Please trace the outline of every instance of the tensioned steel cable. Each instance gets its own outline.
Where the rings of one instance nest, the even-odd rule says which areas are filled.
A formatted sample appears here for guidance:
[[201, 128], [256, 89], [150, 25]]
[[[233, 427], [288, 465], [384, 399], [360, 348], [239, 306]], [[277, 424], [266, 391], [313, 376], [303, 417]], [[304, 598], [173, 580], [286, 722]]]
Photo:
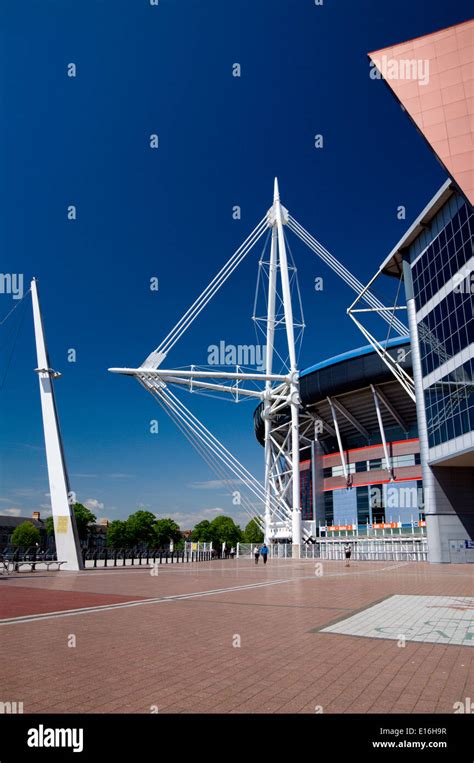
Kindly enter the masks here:
[[[192, 425], [198, 437], [204, 436], [206, 445], [212, 447], [215, 455], [226, 464], [256, 496], [260, 501], [265, 501], [266, 497], [264, 487], [205, 427], [184, 405], [170, 390], [167, 390], [168, 399], [172, 399], [181, 414], [185, 417], [185, 421], [188, 426]], [[273, 507], [276, 513], [279, 514], [281, 519], [285, 520], [289, 517], [282, 516], [278, 506], [274, 504]]]
[[149, 357], [160, 354], [167, 354], [174, 345], [229, 277], [243, 260], [266, 231], [268, 226], [266, 214], [240, 247], [236, 251], [190, 307], [153, 353]]
[[[364, 285], [356, 278], [327, 250], [290, 215], [288, 221], [288, 225], [293, 232], [310, 248], [338, 275], [356, 292], [360, 292], [364, 289]], [[388, 323], [392, 322], [393, 327], [400, 336], [405, 336], [408, 331], [407, 327], [395, 316], [392, 320], [386, 309], [384, 304], [368, 290], [361, 296], [370, 306], [376, 309], [385, 309], [380, 314], [383, 319]]]
[[[235, 480], [230, 479], [210, 448], [205, 446], [200, 440], [196, 433], [189, 425], [184, 423], [173, 407], [163, 394], [163, 390], [158, 391], [155, 387], [149, 385], [143, 380], [139, 378], [141, 384], [157, 401], [174, 423], [209, 466], [222, 480], [229, 488], [232, 493], [235, 488]], [[245, 495], [240, 494], [240, 502], [244, 509], [251, 519], [254, 519], [261, 523], [263, 519]]]
[[[256, 479], [204, 426], [169, 389], [161, 388], [157, 390], [152, 380], [145, 378], [145, 384], [139, 379], [144, 387], [154, 395], [158, 401], [163, 397], [166, 404], [184, 423], [186, 427], [192, 430], [194, 437], [198, 438], [200, 445], [203, 445], [241, 480], [263, 504], [265, 500], [265, 494], [263, 486]], [[288, 517], [283, 515], [274, 502], [272, 509], [283, 521], [287, 521]], [[188, 433], [184, 431], [185, 435], [189, 438]]]
[[[20, 313], [20, 317], [15, 328], [13, 328], [8, 339], [12, 338], [12, 344], [10, 352], [7, 358], [7, 361], [4, 373], [0, 381], [0, 389], [3, 389], [11, 364], [25, 316], [26, 312], [26, 308]], [[9, 312], [0, 323], [0, 326], [4, 324], [17, 308], [21, 304], [26, 305], [25, 299], [32, 289], [28, 289], [28, 290], [15, 306]]]

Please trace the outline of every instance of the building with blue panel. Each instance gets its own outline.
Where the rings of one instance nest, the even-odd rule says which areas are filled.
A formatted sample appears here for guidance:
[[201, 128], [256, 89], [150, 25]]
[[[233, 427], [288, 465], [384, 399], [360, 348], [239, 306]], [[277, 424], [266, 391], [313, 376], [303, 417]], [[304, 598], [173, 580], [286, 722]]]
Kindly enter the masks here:
[[[303, 408], [300, 417], [300, 432], [311, 432], [301, 439], [300, 490], [303, 529], [314, 538], [336, 533], [372, 535], [375, 528], [393, 522], [402, 530], [412, 533], [415, 528], [421, 532], [424, 521], [419, 444], [415, 404], [371, 345], [330, 358], [311, 366], [300, 374], [300, 391]], [[384, 344], [384, 351], [392, 357], [403, 358], [399, 361], [408, 373], [412, 371], [409, 336], [393, 338]], [[256, 436], [263, 445], [264, 429], [261, 404], [254, 414]], [[289, 415], [288, 409], [280, 413], [282, 425]]]
[[472, 207], [453, 180], [447, 180], [401, 239], [382, 265], [382, 273], [404, 279], [412, 352], [413, 376], [415, 385], [429, 555], [430, 562], [462, 561], [461, 552], [474, 537], [474, 218]]

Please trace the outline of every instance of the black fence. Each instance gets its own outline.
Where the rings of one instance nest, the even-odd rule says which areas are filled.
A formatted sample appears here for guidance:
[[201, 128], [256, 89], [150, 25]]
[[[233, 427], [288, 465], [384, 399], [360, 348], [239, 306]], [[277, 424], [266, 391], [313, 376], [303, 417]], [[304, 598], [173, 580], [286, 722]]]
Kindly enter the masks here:
[[[158, 564], [175, 564], [208, 561], [221, 557], [216, 551], [197, 551], [150, 549], [131, 548], [119, 549], [94, 549], [82, 548], [82, 555], [84, 563], [92, 561], [92, 567], [147, 566]], [[21, 566], [31, 565], [31, 571], [35, 570], [37, 564], [48, 564], [58, 562], [55, 550], [49, 549], [44, 550], [33, 547], [26, 548], [18, 547], [7, 547], [0, 555], [0, 564], [8, 566], [18, 573]]]
[[173, 551], [157, 549], [147, 549], [143, 550], [134, 548], [118, 549], [110, 549], [104, 548], [100, 549], [82, 549], [84, 565], [87, 561], [93, 561], [92, 568], [99, 566], [104, 567], [135, 566], [176, 563], [175, 564], [194, 562], [209, 561], [213, 559], [218, 558], [216, 553], [211, 551], [193, 551], [177, 550]]

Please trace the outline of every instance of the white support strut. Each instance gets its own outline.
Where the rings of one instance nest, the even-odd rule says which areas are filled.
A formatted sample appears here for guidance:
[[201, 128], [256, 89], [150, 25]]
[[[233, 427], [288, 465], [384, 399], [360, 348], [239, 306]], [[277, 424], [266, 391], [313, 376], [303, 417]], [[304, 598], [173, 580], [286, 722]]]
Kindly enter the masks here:
[[53, 520], [57, 557], [58, 561], [65, 562], [62, 568], [72, 571], [84, 569], [74, 513], [69, 502], [70, 495], [69, 484], [54, 393], [53, 380], [59, 376], [50, 366], [46, 344], [38, 294], [36, 278], [31, 281], [32, 302], [38, 367], [36, 371], [38, 375], [44, 432], [48, 476]]

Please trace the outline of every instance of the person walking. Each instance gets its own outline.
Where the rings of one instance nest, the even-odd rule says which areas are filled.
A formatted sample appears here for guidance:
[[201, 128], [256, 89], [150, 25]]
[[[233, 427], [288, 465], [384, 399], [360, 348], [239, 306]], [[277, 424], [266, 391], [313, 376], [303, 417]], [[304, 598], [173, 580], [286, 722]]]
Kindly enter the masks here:
[[347, 542], [344, 546], [344, 550], [346, 562], [346, 567], [350, 567], [351, 549], [351, 545]]
[[231, 547], [230, 552], [230, 557], [233, 561], [236, 552], [235, 551], [235, 547]]
[[260, 551], [258, 545], [256, 545], [254, 549], [254, 552], [255, 564], [258, 564]]
[[262, 556], [262, 558], [265, 565], [267, 563], [268, 553], [269, 550], [265, 543], [264, 543], [262, 547], [260, 549], [260, 553]]

